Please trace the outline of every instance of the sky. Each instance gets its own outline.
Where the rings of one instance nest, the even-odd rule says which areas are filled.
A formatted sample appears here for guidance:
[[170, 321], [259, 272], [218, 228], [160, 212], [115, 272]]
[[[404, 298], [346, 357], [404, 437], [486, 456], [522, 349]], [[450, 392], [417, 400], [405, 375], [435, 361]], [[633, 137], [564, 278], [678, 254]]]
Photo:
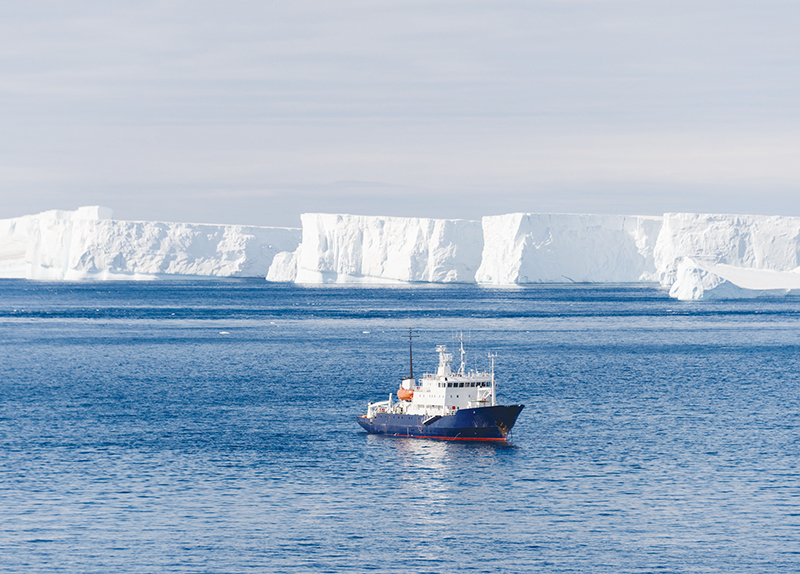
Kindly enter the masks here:
[[800, 215], [800, 0], [567, 0], [239, 1], [33, 1], [0, 3], [0, 218], [87, 205], [110, 206], [115, 218], [298, 227], [303, 212], [473, 219], [510, 212], [605, 213], [659, 215], [667, 211]]

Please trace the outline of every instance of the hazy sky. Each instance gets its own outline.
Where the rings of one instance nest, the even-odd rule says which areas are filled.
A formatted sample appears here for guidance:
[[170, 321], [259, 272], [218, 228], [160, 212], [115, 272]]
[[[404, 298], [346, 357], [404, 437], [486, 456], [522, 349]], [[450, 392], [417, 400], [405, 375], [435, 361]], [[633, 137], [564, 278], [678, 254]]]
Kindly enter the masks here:
[[117, 218], [297, 226], [302, 211], [461, 218], [520, 211], [652, 214], [675, 211], [800, 214], [800, 0], [695, 0], [409, 1], [351, 0], [292, 2], [248, 1], [30, 1], [0, 3], [0, 218], [94, 204], [112, 207]]

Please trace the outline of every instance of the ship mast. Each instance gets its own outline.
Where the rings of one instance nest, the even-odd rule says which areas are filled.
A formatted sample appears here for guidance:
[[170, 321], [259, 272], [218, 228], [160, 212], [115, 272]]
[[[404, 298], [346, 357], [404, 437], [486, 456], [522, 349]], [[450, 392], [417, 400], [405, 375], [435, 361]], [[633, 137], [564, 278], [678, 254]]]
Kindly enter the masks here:
[[465, 375], [465, 354], [466, 354], [463, 343], [463, 331], [459, 334], [460, 350], [460, 354], [461, 358], [460, 363], [459, 374]]
[[498, 355], [495, 353], [489, 353], [489, 357], [491, 360], [491, 406], [496, 406], [496, 394], [495, 371], [495, 359]]
[[408, 378], [412, 379], [414, 378], [413, 369], [413, 358], [412, 343], [413, 333], [412, 328], [409, 328], [409, 335], [408, 333], [409, 341], [409, 368], [410, 370]]

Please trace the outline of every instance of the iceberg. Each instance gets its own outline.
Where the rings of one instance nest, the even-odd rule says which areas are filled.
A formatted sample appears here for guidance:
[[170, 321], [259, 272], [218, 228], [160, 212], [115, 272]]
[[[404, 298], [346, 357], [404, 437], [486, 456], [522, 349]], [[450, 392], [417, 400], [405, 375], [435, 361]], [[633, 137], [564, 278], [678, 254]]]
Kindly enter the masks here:
[[39, 214], [0, 220], [0, 277], [51, 280], [116, 279], [149, 279], [179, 277], [265, 277], [276, 253], [294, 249], [300, 240], [300, 229], [159, 222], [143, 222], [114, 220], [110, 209], [99, 207], [83, 207], [75, 211], [49, 211]]
[[706, 263], [685, 257], [677, 266], [676, 279], [670, 290], [670, 296], [680, 300], [746, 299], [767, 296], [800, 295], [800, 269], [789, 271], [781, 271], [736, 267], [730, 265]]
[[293, 281], [299, 283], [384, 283], [400, 282], [473, 283], [481, 260], [484, 235], [479, 221], [308, 213], [302, 215], [302, 241], [295, 252], [278, 254], [267, 275], [268, 281]]
[[797, 288], [797, 269], [800, 264], [800, 217], [746, 215], [667, 213], [655, 247], [655, 263], [661, 284], [670, 288], [670, 296], [684, 300], [748, 298], [759, 296], [772, 296], [790, 293]]
[[678, 266], [685, 258], [710, 263], [750, 269], [761, 269], [777, 271], [790, 271], [800, 266], [800, 218], [779, 216], [734, 215], [679, 213], [666, 213], [663, 219], [663, 225], [655, 247], [655, 265], [658, 271], [658, 278], [662, 285], [671, 286], [677, 279]]
[[[304, 283], [391, 282], [470, 282], [495, 286], [558, 282], [588, 282], [607, 283], [660, 282], [676, 298], [693, 299], [745, 297], [792, 292], [795, 269], [800, 265], [800, 218], [782, 217], [668, 213], [662, 216], [643, 216], [517, 213], [485, 217], [478, 221], [356, 216], [313, 213], [302, 215], [302, 241], [296, 251], [277, 254], [267, 276], [267, 280]], [[776, 273], [758, 273], [758, 283], [751, 280], [759, 270]], [[752, 273], [734, 271], [738, 269], [752, 269]]]
[[661, 226], [661, 217], [609, 215], [533, 214], [516, 213], [483, 218], [484, 246], [481, 265], [476, 275], [476, 281], [483, 284], [502, 285], [560, 282], [628, 282], [654, 281], [656, 276], [654, 257], [654, 249]]
[[0, 220], [0, 276], [51, 280], [175, 278], [182, 277], [265, 277], [268, 281], [306, 283], [473, 283], [499, 286], [538, 283], [577, 282], [613, 283], [658, 282], [674, 297], [681, 300], [746, 298], [800, 293], [800, 217], [674, 213], [657, 216], [516, 213], [483, 217], [481, 221], [310, 213], [301, 215], [302, 229], [114, 220], [110, 209], [95, 206], [69, 211], [52, 210], [40, 214]]

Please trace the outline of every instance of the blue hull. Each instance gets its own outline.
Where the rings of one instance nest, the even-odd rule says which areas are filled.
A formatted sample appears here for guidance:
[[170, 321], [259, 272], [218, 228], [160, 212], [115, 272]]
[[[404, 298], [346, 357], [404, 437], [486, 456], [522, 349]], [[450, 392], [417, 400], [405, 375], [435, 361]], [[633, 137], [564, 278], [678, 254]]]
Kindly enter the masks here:
[[378, 413], [372, 421], [364, 416], [357, 417], [357, 422], [369, 433], [406, 437], [457, 440], [505, 441], [525, 405], [511, 405], [509, 406], [494, 406], [459, 410], [453, 415], [438, 417], [430, 417], [419, 415], [410, 415]]

